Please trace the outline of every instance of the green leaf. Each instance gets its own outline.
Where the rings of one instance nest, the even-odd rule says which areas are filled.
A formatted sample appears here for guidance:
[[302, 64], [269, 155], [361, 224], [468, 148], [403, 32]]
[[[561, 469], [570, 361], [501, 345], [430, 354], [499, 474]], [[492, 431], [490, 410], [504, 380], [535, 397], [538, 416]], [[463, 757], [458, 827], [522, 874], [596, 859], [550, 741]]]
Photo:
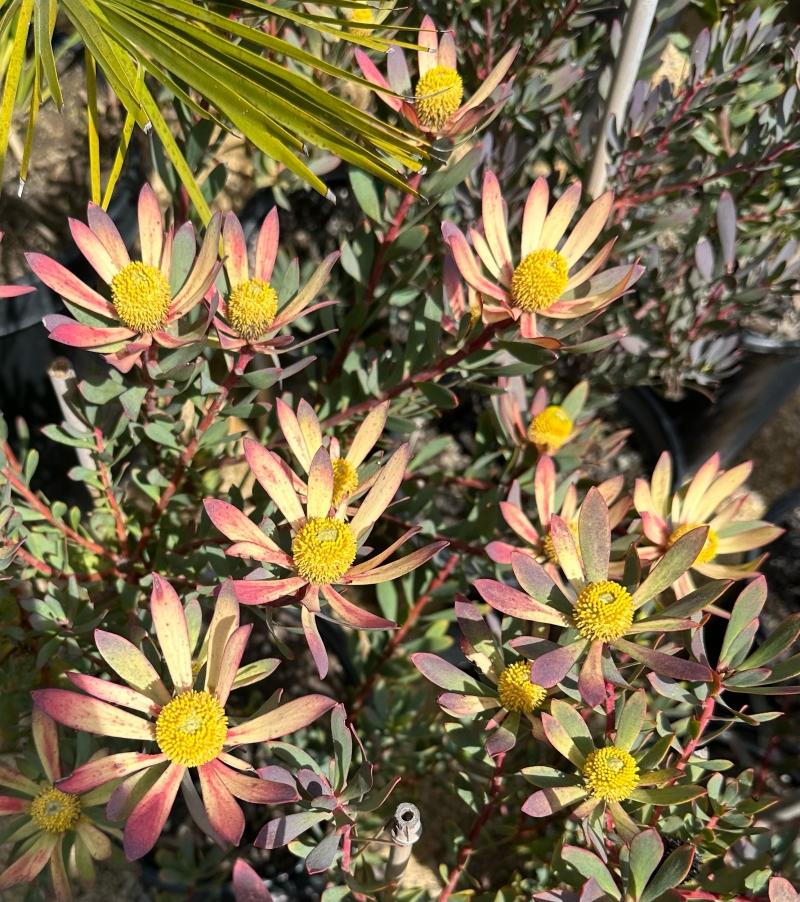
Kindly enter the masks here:
[[800, 633], [800, 612], [789, 616], [781, 623], [762, 645], [736, 669], [743, 670], [760, 667], [776, 657], [793, 644]]
[[638, 737], [645, 719], [647, 706], [646, 694], [642, 688], [632, 694], [624, 706], [617, 725], [615, 745], [622, 750], [629, 751]]
[[580, 874], [588, 879], [594, 878], [602, 890], [615, 899], [621, 899], [621, 892], [605, 864], [593, 853], [586, 849], [569, 845], [563, 845], [561, 857], [578, 870]]
[[454, 393], [440, 385], [429, 382], [420, 382], [413, 385], [424, 395], [427, 400], [439, 409], [453, 409], [458, 406], [458, 399]]
[[705, 794], [705, 788], [693, 785], [675, 786], [659, 788], [637, 788], [631, 793], [630, 798], [636, 801], [659, 805], [674, 805], [690, 801]]
[[335, 772], [334, 791], [340, 793], [346, 785], [352, 757], [353, 738], [347, 723], [347, 717], [344, 706], [340, 704], [335, 707], [331, 714], [331, 727], [334, 750]]
[[375, 222], [382, 224], [381, 203], [373, 177], [364, 171], [350, 167], [349, 172], [349, 178], [352, 189], [358, 203], [364, 213]]
[[630, 845], [630, 881], [628, 887], [628, 893], [634, 899], [639, 899], [642, 895], [649, 880], [661, 861], [664, 850], [663, 844], [656, 828], [651, 828], [642, 831], [635, 836]]
[[684, 845], [675, 850], [667, 859], [658, 871], [639, 899], [639, 902], [653, 902], [669, 890], [680, 885], [684, 881], [690, 870], [696, 850], [694, 846]]
[[134, 386], [118, 397], [126, 415], [130, 420], [135, 422], [137, 420], [141, 406], [147, 393], [146, 387], [142, 386]]
[[750, 582], [740, 594], [731, 612], [731, 616], [726, 630], [719, 658], [720, 667], [725, 667], [729, 665], [732, 657], [732, 648], [734, 641], [745, 627], [758, 618], [766, 599], [766, 581], [762, 576]]
[[180, 450], [180, 446], [175, 435], [166, 424], [159, 422], [149, 422], [144, 427], [144, 432], [150, 439], [156, 443], [175, 450]]
[[504, 349], [517, 359], [524, 363], [538, 367], [550, 365], [556, 360], [556, 355], [551, 351], [530, 342], [507, 341], [498, 339], [495, 343], [497, 347]]

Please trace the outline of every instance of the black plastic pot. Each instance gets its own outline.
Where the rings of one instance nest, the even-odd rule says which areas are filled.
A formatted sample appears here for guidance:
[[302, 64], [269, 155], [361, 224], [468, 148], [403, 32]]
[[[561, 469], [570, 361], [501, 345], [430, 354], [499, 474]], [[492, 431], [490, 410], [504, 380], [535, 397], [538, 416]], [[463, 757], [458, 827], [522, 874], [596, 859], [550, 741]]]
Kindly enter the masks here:
[[662, 452], [669, 451], [673, 459], [676, 485], [692, 473], [715, 452], [719, 452], [723, 468], [734, 463], [751, 441], [800, 385], [800, 341], [783, 341], [745, 333], [742, 340], [744, 352], [741, 369], [722, 384], [714, 401], [697, 392], [691, 392], [681, 401], [666, 401], [647, 387], [636, 387], [622, 392], [618, 398], [618, 409], [634, 431], [630, 442], [642, 455], [646, 467], [651, 469]]

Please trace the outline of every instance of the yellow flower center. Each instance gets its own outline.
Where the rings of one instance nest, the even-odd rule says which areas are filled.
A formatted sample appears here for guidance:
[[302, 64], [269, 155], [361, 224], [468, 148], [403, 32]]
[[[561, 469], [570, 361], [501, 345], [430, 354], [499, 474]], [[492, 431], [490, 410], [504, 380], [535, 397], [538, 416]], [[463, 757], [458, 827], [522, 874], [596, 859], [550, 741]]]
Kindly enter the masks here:
[[171, 295], [169, 283], [161, 270], [140, 261], [135, 261], [128, 264], [114, 276], [111, 282], [111, 291], [114, 308], [121, 322], [130, 329], [137, 332], [149, 333], [163, 327], [166, 321], [171, 303]]
[[79, 796], [66, 793], [54, 787], [48, 787], [38, 794], [31, 804], [30, 814], [33, 821], [40, 829], [55, 834], [60, 834], [74, 828], [80, 818], [81, 810], [81, 801]]
[[542, 704], [546, 696], [546, 689], [530, 681], [531, 664], [526, 661], [519, 661], [505, 668], [500, 676], [497, 687], [499, 699], [504, 708], [511, 712], [529, 713]]
[[594, 797], [606, 801], [620, 801], [627, 798], [636, 787], [639, 779], [639, 772], [637, 764], [631, 754], [614, 746], [609, 746], [592, 752], [587, 756], [583, 770], [586, 790]]
[[532, 443], [544, 447], [547, 452], [557, 451], [566, 441], [573, 429], [573, 423], [561, 406], [551, 405], [534, 417], [528, 428], [528, 437]]
[[569, 266], [566, 259], [557, 251], [550, 249], [540, 249], [531, 252], [521, 261], [514, 271], [510, 288], [512, 304], [528, 314], [547, 309], [559, 299], [567, 286]]
[[[543, 541], [543, 551], [547, 558], [551, 563], [558, 564], [559, 562], [552, 537], [552, 533], [548, 531]], [[569, 530], [573, 537], [577, 551], [581, 551], [578, 539], [578, 528], [577, 523], [572, 522], [567, 524]]]
[[156, 740], [161, 751], [173, 762], [188, 767], [199, 766], [215, 759], [222, 750], [227, 733], [228, 723], [223, 707], [215, 697], [204, 691], [189, 690], [178, 696], [162, 708], [156, 722]]
[[[697, 564], [707, 563], [713, 560], [717, 553], [718, 547], [718, 538], [715, 532], [709, 528], [706, 540], [695, 562]], [[684, 524], [677, 527], [669, 537], [667, 541], [667, 548], [671, 548], [681, 537], [689, 532], [707, 524], [696, 523], [692, 524]]]
[[253, 341], [261, 337], [268, 331], [276, 316], [278, 305], [278, 295], [268, 283], [258, 279], [251, 279], [232, 288], [227, 304], [229, 323], [240, 337], [248, 341]]
[[373, 15], [371, 9], [354, 9], [352, 12], [352, 20], [357, 22], [369, 24], [373, 22]]
[[415, 105], [420, 123], [427, 128], [438, 131], [446, 125], [460, 106], [463, 95], [462, 79], [455, 70], [444, 66], [436, 66], [420, 78], [417, 84]]
[[350, 496], [357, 489], [359, 482], [356, 468], [348, 461], [342, 458], [337, 458], [332, 461], [334, 479], [333, 506], [337, 507], [346, 496]]
[[598, 639], [605, 642], [614, 640], [623, 636], [631, 626], [633, 619], [633, 608], [631, 596], [625, 588], [616, 582], [606, 580], [595, 583], [589, 583], [580, 593], [577, 599], [573, 616], [577, 627], [582, 637], [592, 640]]
[[312, 518], [300, 529], [294, 538], [292, 545], [293, 562], [298, 574], [313, 585], [326, 585], [335, 582], [349, 569], [355, 559], [357, 549], [356, 540], [345, 523], [333, 518]]

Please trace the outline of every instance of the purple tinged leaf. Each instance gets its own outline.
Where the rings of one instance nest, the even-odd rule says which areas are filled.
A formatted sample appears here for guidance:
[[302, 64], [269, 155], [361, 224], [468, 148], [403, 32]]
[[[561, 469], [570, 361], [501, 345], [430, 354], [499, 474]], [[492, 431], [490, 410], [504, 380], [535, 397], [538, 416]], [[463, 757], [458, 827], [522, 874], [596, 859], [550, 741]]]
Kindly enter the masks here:
[[770, 902], [800, 902], [800, 895], [788, 880], [782, 877], [774, 876], [769, 879], [769, 888], [768, 892]]
[[[686, 879], [692, 864], [696, 851], [696, 846], [687, 844], [680, 847], [670, 854], [639, 898], [639, 902], [652, 902], [679, 885]], [[653, 790], [650, 792], [664, 792], [669, 790]]]
[[702, 526], [688, 532], [675, 542], [632, 595], [634, 609], [638, 608], [668, 588], [694, 564], [704, 545], [708, 534], [708, 526]]
[[655, 828], [650, 828], [639, 832], [630, 843], [630, 870], [631, 896], [636, 899], [640, 898], [649, 880], [662, 859], [664, 850], [663, 843]]
[[690, 61], [691, 65], [691, 79], [693, 87], [705, 74], [706, 66], [710, 45], [710, 33], [708, 29], [704, 27], [697, 37], [692, 48]]
[[316, 824], [331, 818], [330, 812], [307, 811], [277, 818], [267, 823], [259, 833], [254, 843], [257, 848], [271, 849], [278, 848], [286, 845], [297, 837]]
[[534, 817], [546, 817], [577, 801], [586, 797], [586, 790], [582, 787], [553, 787], [540, 790], [528, 797], [521, 809], [524, 813]]
[[800, 633], [800, 612], [788, 617], [780, 624], [760, 647], [743, 662], [739, 665], [739, 669], [744, 670], [760, 667], [776, 657], [793, 644]]
[[600, 900], [607, 900], [608, 896], [594, 877], [590, 877], [584, 884], [580, 892], [579, 902], [600, 902]]
[[745, 628], [755, 620], [757, 620], [766, 600], [767, 594], [766, 580], [763, 576], [759, 576], [752, 580], [740, 594], [732, 609], [730, 619], [725, 633], [719, 658], [719, 666], [728, 668], [732, 656], [734, 641]]
[[511, 712], [508, 716], [485, 743], [487, 752], [492, 757], [496, 757], [500, 754], [510, 751], [516, 743], [517, 734], [519, 726], [520, 716], [519, 712]]
[[730, 193], [726, 190], [721, 195], [718, 203], [717, 216], [718, 229], [723, 252], [723, 257], [727, 272], [732, 273], [735, 267], [735, 248], [737, 217], [735, 203]]
[[580, 547], [587, 583], [600, 582], [607, 579], [610, 554], [610, 524], [608, 506], [597, 488], [592, 486], [581, 506], [578, 526]]
[[695, 250], [695, 264], [700, 275], [704, 281], [709, 281], [712, 279], [714, 270], [714, 257], [713, 248], [710, 241], [706, 237], [702, 237], [697, 243]]
[[545, 688], [551, 688], [556, 685], [568, 674], [583, 652], [587, 644], [586, 640], [579, 639], [567, 646], [563, 646], [536, 659], [531, 666], [531, 681]]
[[306, 869], [309, 874], [314, 874], [326, 871], [332, 864], [337, 853], [342, 839], [341, 834], [336, 832], [332, 832], [325, 837], [309, 854], [306, 859]]
[[272, 897], [261, 879], [252, 867], [242, 859], [236, 859], [233, 870], [233, 882], [235, 902], [273, 902]]
[[529, 555], [511, 552], [511, 563], [514, 574], [523, 590], [530, 596], [540, 602], [554, 608], [567, 616], [571, 615], [572, 605], [542, 566]]
[[595, 707], [603, 703], [605, 696], [605, 686], [602, 665], [603, 642], [596, 640], [590, 644], [588, 653], [579, 674], [578, 686], [581, 696], [589, 707]]
[[488, 658], [499, 674], [503, 668], [503, 659], [496, 646], [494, 638], [488, 625], [475, 606], [462, 595], [457, 594], [455, 598], [455, 612], [462, 634], [473, 649]]
[[705, 682], [713, 680], [713, 672], [708, 666], [640, 646], [623, 639], [619, 639], [613, 644], [619, 649], [657, 673], [672, 677], [679, 680], [687, 680], [695, 682]]
[[[474, 586], [483, 598], [494, 608], [504, 613], [522, 620], [565, 626], [569, 625], [564, 615], [548, 605], [512, 588], [494, 580], [486, 579], [479, 579], [474, 582]], [[517, 557], [513, 554], [512, 561]]]
[[489, 696], [493, 694], [489, 688], [482, 685], [455, 666], [433, 654], [424, 652], [419, 652], [411, 655], [411, 660], [420, 672], [433, 683], [447, 690], [471, 695], [484, 696]]
[[441, 707], [457, 716], [469, 717], [477, 715], [500, 706], [499, 700], [494, 698], [461, 695], [457, 693], [443, 693], [437, 699]]

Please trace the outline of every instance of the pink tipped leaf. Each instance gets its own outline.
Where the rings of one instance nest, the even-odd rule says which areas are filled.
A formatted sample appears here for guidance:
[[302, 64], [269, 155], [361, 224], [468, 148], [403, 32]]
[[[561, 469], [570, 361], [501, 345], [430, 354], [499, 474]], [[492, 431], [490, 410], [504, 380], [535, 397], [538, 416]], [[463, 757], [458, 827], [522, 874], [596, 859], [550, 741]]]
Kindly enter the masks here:
[[120, 270], [112, 259], [105, 246], [90, 228], [81, 222], [70, 218], [68, 222], [73, 239], [81, 252], [104, 282], [110, 285], [112, 281]]
[[582, 655], [587, 644], [586, 640], [579, 639], [566, 646], [562, 646], [539, 657], [531, 665], [531, 681], [545, 688], [550, 688], [556, 685], [565, 678]]
[[161, 264], [164, 239], [163, 220], [159, 204], [155, 194], [149, 184], [145, 184], [142, 188], [138, 202], [138, 219], [142, 261], [149, 266], [157, 267]]
[[391, 456], [380, 472], [373, 486], [361, 504], [350, 525], [352, 531], [358, 538], [371, 527], [390, 504], [394, 497], [403, 479], [410, 456], [409, 444], [404, 444]]
[[350, 627], [358, 629], [397, 629], [397, 623], [366, 611], [352, 603], [330, 586], [321, 586], [321, 593], [331, 608], [337, 615], [340, 620]]
[[198, 767], [204, 806], [208, 815], [210, 822], [215, 831], [227, 841], [234, 845], [238, 845], [241, 840], [245, 824], [243, 811], [233, 795], [218, 775], [212, 762]]
[[233, 883], [235, 902], [273, 902], [272, 897], [261, 879], [252, 867], [242, 859], [237, 859], [233, 868]]
[[227, 273], [232, 289], [248, 281], [248, 269], [247, 248], [243, 230], [239, 219], [233, 212], [229, 212], [225, 219], [223, 231], [223, 251], [225, 258], [224, 266]]
[[62, 834], [58, 834], [42, 831], [34, 841], [32, 845], [0, 874], [0, 892], [22, 883], [30, 884], [47, 864], [57, 844], [62, 843]]
[[92, 760], [76, 768], [71, 775], [60, 782], [58, 788], [65, 792], [82, 794], [111, 781], [126, 777], [150, 767], [168, 761], [164, 754], [144, 754], [137, 752], [124, 752]]
[[[563, 614], [551, 607], [519, 591], [494, 580], [486, 579], [479, 579], [473, 584], [481, 596], [495, 609], [519, 619], [562, 626], [568, 625], [567, 619]], [[512, 561], [517, 559], [526, 556], [520, 555], [512, 555]]]
[[161, 776], [145, 795], [128, 818], [124, 831], [124, 851], [127, 861], [138, 860], [149, 852], [158, 840], [173, 804], [186, 769], [183, 765], [171, 763]]
[[174, 588], [162, 577], [154, 572], [150, 610], [159, 644], [172, 680], [176, 695], [192, 689], [194, 678], [192, 670], [192, 658], [187, 625], [183, 607]]
[[306, 811], [277, 818], [266, 824], [259, 833], [253, 844], [258, 848], [273, 849], [284, 846], [315, 825], [332, 817], [329, 812]]
[[317, 719], [335, 704], [334, 700], [318, 694], [313, 694], [291, 701], [269, 712], [230, 729], [226, 741], [226, 745], [238, 745], [275, 739], [304, 728]]
[[141, 651], [129, 641], [118, 635], [97, 629], [94, 634], [96, 644], [101, 656], [109, 665], [129, 686], [145, 695], [161, 707], [171, 701], [171, 695], [153, 667]]
[[245, 456], [256, 478], [287, 520], [293, 529], [297, 530], [305, 520], [305, 515], [295, 490], [277, 458], [269, 451], [257, 442], [247, 438], [244, 441]]
[[239, 509], [222, 500], [208, 498], [203, 501], [207, 514], [218, 530], [236, 544], [225, 550], [230, 556], [246, 557], [290, 567], [292, 559], [271, 539]]
[[37, 753], [47, 778], [52, 783], [56, 782], [62, 777], [57, 726], [55, 721], [38, 706], [34, 705], [32, 713], [31, 729]]
[[131, 262], [124, 242], [119, 232], [108, 213], [101, 207], [93, 203], [89, 203], [87, 213], [87, 219], [89, 227], [104, 245], [110, 256], [120, 270]]
[[31, 692], [35, 703], [55, 720], [73, 729], [94, 733], [101, 736], [125, 738], [150, 741], [154, 738], [154, 728], [150, 723], [137, 716], [94, 698], [59, 689], [44, 689]]
[[278, 207], [273, 207], [264, 220], [258, 236], [255, 255], [255, 277], [268, 284], [271, 280], [278, 249], [279, 235], [279, 226]]
[[395, 561], [377, 568], [362, 572], [355, 576], [345, 575], [341, 581], [353, 585], [362, 585], [375, 584], [397, 578], [417, 568], [432, 558], [441, 550], [450, 544], [445, 541], [438, 541], [415, 551]]
[[136, 710], [155, 717], [160, 711], [160, 706], [153, 702], [153, 700], [133, 689], [112, 682], [76, 672], [68, 672], [66, 677], [79, 689], [100, 700]]

